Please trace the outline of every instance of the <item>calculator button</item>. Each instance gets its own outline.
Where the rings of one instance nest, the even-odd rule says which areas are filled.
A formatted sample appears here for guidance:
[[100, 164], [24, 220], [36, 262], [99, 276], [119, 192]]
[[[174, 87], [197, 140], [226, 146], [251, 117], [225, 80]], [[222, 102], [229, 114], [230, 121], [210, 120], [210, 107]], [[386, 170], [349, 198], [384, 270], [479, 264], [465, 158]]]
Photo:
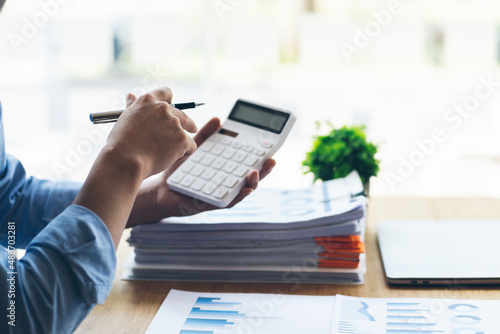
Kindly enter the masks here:
[[239, 142], [233, 142], [232, 145], [233, 147], [239, 149], [243, 147], [243, 144]]
[[216, 173], [212, 170], [210, 169], [206, 169], [208, 170], [204, 170], [206, 171], [202, 173], [201, 177], [206, 180], [209, 180], [213, 178], [215, 174]]
[[222, 137], [223, 136], [219, 134], [215, 134], [213, 135], [208, 139], [215, 142], [216, 142], [220, 141]]
[[237, 178], [233, 176], [229, 176], [224, 182], [223, 185], [230, 188], [234, 187], [238, 181], [238, 178]]
[[213, 194], [213, 196], [219, 199], [223, 198], [228, 192], [228, 190], [227, 189], [223, 187], [218, 187]]
[[253, 156], [249, 156], [243, 163], [246, 165], [251, 167], [252, 166], [259, 160], [257, 157]]
[[224, 166], [223, 171], [224, 171], [228, 173], [232, 173], [237, 166], [237, 164], [231, 161], [230, 161]]
[[201, 161], [201, 163], [207, 166], [208, 166], [216, 159], [213, 157], [208, 155], [204, 157]]
[[197, 191], [201, 190], [205, 185], [207, 183], [204, 181], [199, 179], [197, 180], [192, 184], [191, 188]]
[[199, 176], [204, 172], [205, 168], [201, 167], [203, 166], [197, 165], [191, 170], [190, 174], [191, 174], [195, 176]]
[[224, 146], [220, 145], [216, 145], [210, 152], [215, 155], [220, 155], [224, 150]]
[[212, 194], [217, 187], [218, 185], [215, 184], [211, 182], [207, 184], [206, 184], [202, 191], [204, 193], [208, 195]]
[[250, 145], [246, 145], [243, 147], [243, 151], [244, 150], [248, 152], [252, 152], [254, 148], [252, 148], [254, 147]]
[[236, 151], [235, 150], [231, 148], [227, 148], [222, 155], [222, 157], [227, 158], [225, 159], [230, 159], [235, 153]]
[[178, 173], [174, 173], [170, 178], [170, 181], [174, 183], [177, 183], [181, 181], [181, 180], [184, 176], [184, 174], [180, 172], [176, 172]]
[[181, 183], [182, 186], [188, 187], [194, 182], [195, 178], [189, 175], [186, 175], [183, 179]]
[[261, 142], [261, 146], [265, 148], [270, 148], [274, 145], [272, 143], [268, 142]]
[[194, 166], [195, 165], [189, 162], [186, 162], [181, 165], [180, 170], [186, 173], [188, 173]]
[[259, 149], [255, 149], [253, 153], [257, 155], [262, 156], [266, 153], [264, 150]]
[[198, 162], [203, 158], [204, 158], [205, 155], [203, 153], [199, 152], [195, 152], [190, 158], [190, 160], [194, 162]]
[[240, 177], [245, 175], [248, 170], [248, 168], [244, 166], [239, 166], [233, 173], [234, 175], [239, 176], [240, 176]]
[[232, 158], [232, 160], [239, 163], [243, 161], [247, 156], [248, 155], [242, 152], [237, 152]]
[[227, 161], [221, 158], [217, 158], [211, 166], [216, 169], [221, 169], [225, 164], [226, 162]]
[[228, 175], [222, 172], [218, 172], [212, 179], [212, 183], [219, 185], [226, 179], [227, 176]]
[[200, 150], [207, 152], [211, 150], [215, 145], [213, 142], [207, 142], [203, 143], [200, 147]]
[[230, 145], [232, 142], [232, 140], [228, 138], [223, 138], [221, 141], [222, 144], [226, 145]]

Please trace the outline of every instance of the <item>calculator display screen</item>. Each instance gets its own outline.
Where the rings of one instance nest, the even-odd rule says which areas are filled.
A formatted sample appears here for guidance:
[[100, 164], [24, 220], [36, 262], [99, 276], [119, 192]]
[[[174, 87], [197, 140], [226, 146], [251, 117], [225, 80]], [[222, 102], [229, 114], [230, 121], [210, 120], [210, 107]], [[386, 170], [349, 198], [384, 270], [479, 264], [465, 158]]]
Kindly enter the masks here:
[[235, 105], [228, 118], [232, 120], [240, 122], [279, 134], [281, 133], [289, 117], [289, 114], [284, 112], [243, 101], [239, 100]]
[[237, 137], [238, 135], [238, 133], [223, 128], [222, 127], [219, 131], [220, 134], [229, 135], [227, 136], [233, 137]]

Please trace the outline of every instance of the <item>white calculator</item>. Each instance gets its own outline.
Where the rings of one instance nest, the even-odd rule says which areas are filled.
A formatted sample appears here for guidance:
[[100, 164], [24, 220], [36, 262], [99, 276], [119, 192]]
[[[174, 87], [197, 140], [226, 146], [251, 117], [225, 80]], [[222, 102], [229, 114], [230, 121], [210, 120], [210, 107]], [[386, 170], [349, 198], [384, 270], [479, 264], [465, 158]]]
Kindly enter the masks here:
[[219, 131], [210, 136], [167, 180], [169, 187], [176, 191], [219, 207], [226, 207], [238, 194], [246, 184], [246, 175], [253, 170], [260, 170], [264, 162], [274, 154], [282, 145], [289, 133], [296, 119], [293, 113], [239, 99], [235, 104], [227, 119], [222, 125]]

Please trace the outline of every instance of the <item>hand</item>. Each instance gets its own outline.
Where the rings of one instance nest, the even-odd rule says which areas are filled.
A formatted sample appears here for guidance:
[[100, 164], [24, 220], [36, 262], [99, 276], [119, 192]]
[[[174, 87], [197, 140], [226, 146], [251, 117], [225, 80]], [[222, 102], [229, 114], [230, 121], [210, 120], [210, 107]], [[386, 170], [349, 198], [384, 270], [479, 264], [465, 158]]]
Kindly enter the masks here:
[[142, 182], [146, 178], [167, 169], [175, 162], [196, 150], [196, 142], [184, 131], [196, 132], [196, 127], [193, 121], [181, 111], [170, 106], [172, 91], [168, 88], [162, 88], [141, 96], [137, 99], [130, 93], [127, 98], [127, 108], [122, 114], [115, 125], [81, 189], [73, 203], [87, 208], [99, 216], [107, 227], [117, 248], [126, 223], [129, 217]]
[[[185, 159], [185, 157], [175, 163], [158, 178], [148, 185], [143, 185], [140, 190], [127, 225], [129, 227], [144, 223], [156, 221], [171, 216], [185, 216], [220, 208], [171, 190], [166, 182], [167, 178], [176, 170]], [[276, 163], [275, 159], [268, 159], [264, 164], [260, 172], [255, 170], [248, 174], [246, 178], [246, 185], [228, 207], [234, 206], [256, 189], [260, 180], [261, 180], [271, 172]], [[213, 118], [195, 135], [194, 140], [199, 147], [208, 137], [219, 129], [220, 125], [219, 119]]]
[[190, 154], [196, 150], [196, 145], [193, 139], [187, 135], [186, 131], [193, 133], [197, 131], [195, 123], [183, 112], [171, 106], [172, 93], [169, 88], [160, 88], [138, 98], [131, 94], [127, 95], [127, 108], [120, 117], [110, 134], [104, 149], [115, 151], [138, 162], [144, 168], [145, 178], [165, 170], [182, 157]]

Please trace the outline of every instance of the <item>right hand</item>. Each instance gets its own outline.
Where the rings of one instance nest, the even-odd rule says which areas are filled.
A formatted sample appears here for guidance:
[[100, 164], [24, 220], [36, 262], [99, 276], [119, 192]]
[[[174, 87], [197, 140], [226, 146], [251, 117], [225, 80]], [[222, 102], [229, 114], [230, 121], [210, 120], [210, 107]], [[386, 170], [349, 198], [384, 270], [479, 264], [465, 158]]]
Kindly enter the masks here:
[[137, 99], [132, 95], [128, 96], [127, 107], [116, 123], [80, 191], [73, 203], [84, 207], [92, 211], [99, 216], [107, 227], [113, 240], [116, 249], [118, 246], [123, 230], [128, 220], [140, 186], [144, 179], [165, 170], [184, 156], [190, 154], [196, 150], [196, 143], [185, 131], [196, 132], [196, 126], [192, 120], [181, 111], [170, 106], [172, 91], [168, 88], [160, 88], [142, 96]]
[[196, 133], [197, 128], [194, 122], [183, 112], [171, 106], [172, 92], [169, 88], [164, 87], [143, 95], [138, 98], [131, 94], [127, 95], [127, 107], [118, 120], [108, 138], [104, 149], [116, 153], [131, 160], [140, 166], [144, 179], [165, 170], [180, 159], [193, 153], [197, 147], [195, 142], [186, 132]]

